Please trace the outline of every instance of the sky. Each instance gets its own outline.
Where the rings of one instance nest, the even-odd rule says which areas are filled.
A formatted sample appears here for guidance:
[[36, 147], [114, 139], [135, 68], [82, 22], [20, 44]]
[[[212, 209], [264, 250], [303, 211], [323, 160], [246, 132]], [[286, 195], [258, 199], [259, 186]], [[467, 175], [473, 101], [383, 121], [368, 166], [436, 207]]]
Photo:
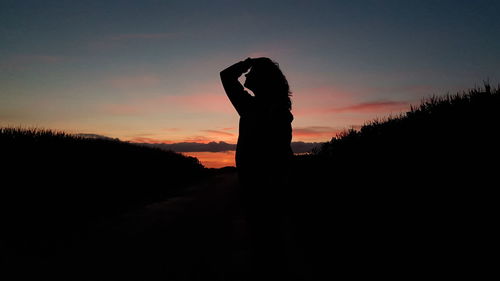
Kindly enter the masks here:
[[[500, 76], [500, 22], [497, 18], [500, 13], [500, 1], [424, 1], [355, 1], [154, 1], [150, 0], [132, 1], [10, 1], [0, 0], [0, 126], [38, 127], [76, 133], [97, 134], [133, 142], [164, 143], [193, 142], [209, 143], [222, 141], [233, 144], [237, 142], [239, 117], [228, 100], [220, 83], [219, 72], [234, 63], [249, 57], [268, 57], [278, 62], [290, 85], [292, 93], [293, 141], [314, 142], [328, 141], [340, 131], [351, 128], [357, 128], [371, 120], [404, 112], [426, 97], [456, 92], [482, 85], [484, 79], [497, 84]], [[199, 151], [212, 160], [215, 156]]]

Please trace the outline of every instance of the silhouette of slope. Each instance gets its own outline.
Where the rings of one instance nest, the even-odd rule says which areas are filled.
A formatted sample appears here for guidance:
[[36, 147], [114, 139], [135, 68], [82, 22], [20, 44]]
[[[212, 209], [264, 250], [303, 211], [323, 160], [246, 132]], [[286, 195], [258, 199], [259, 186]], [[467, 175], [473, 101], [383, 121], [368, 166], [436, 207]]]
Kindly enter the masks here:
[[138, 146], [114, 140], [79, 137], [60, 132], [36, 129], [0, 128], [0, 154], [5, 165], [2, 172], [1, 219], [3, 223], [1, 237], [2, 243], [5, 247], [3, 254], [13, 253], [23, 255], [46, 255], [60, 248], [64, 248], [73, 235], [84, 232], [88, 226], [104, 217], [119, 214], [172, 196], [188, 184], [203, 178], [207, 172], [197, 159], [172, 152]]
[[[384, 120], [375, 120], [362, 127], [359, 131], [351, 130], [337, 136], [310, 155], [296, 156], [294, 177], [294, 212], [300, 225], [302, 241], [308, 251], [308, 256], [317, 278], [326, 273], [364, 275], [369, 273], [373, 275], [396, 276], [401, 272], [418, 274], [424, 276], [434, 271], [476, 275], [480, 267], [488, 264], [481, 247], [488, 247], [495, 206], [495, 174], [498, 169], [499, 145], [500, 141], [497, 130], [500, 119], [500, 91], [485, 84], [484, 89], [474, 89], [466, 93], [431, 98], [423, 101], [421, 105], [404, 114]], [[327, 260], [319, 257], [329, 253], [332, 258]]]

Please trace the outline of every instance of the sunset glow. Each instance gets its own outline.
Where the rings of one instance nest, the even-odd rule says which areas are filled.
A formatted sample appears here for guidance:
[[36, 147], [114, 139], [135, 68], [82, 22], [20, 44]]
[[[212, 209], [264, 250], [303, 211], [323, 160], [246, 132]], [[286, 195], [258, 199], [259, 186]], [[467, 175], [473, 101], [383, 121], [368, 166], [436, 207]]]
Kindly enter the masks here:
[[203, 165], [208, 168], [220, 168], [228, 166], [235, 166], [235, 151], [228, 151], [226, 152], [183, 152], [184, 155], [191, 156], [198, 158]]
[[[71, 5], [57, 1], [8, 1], [0, 6], [2, 25], [0, 29], [0, 126], [38, 127], [76, 133], [96, 134], [136, 143], [222, 142], [237, 143], [239, 117], [227, 98], [220, 82], [219, 72], [228, 66], [247, 57], [269, 57], [278, 62], [289, 82], [292, 93], [293, 141], [326, 142], [345, 129], [357, 128], [371, 120], [401, 113], [433, 94], [443, 95], [472, 87], [489, 78], [494, 85], [500, 76], [499, 61], [500, 39], [490, 36], [500, 30], [497, 18], [498, 3], [483, 1], [437, 1], [431, 6], [419, 1], [403, 4], [393, 1], [144, 1], [73, 1]], [[234, 151], [225, 153], [193, 152], [207, 167], [234, 165]]]

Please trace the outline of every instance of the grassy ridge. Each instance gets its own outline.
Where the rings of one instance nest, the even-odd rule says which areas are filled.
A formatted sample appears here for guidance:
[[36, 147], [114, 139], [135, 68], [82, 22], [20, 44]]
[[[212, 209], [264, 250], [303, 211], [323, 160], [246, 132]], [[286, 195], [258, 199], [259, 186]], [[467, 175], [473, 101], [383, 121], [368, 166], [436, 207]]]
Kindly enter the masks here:
[[[485, 137], [495, 134], [494, 127], [498, 125], [498, 107], [500, 103], [499, 89], [493, 90], [487, 84], [484, 89], [474, 89], [466, 93], [437, 97], [433, 97], [423, 101], [419, 107], [413, 108], [408, 112], [399, 116], [389, 118], [385, 120], [375, 120], [363, 126], [359, 131], [353, 130], [346, 131], [321, 147], [316, 153], [319, 157], [329, 157], [334, 158], [351, 152], [351, 147], [359, 148], [359, 144], [365, 146], [376, 143], [382, 145], [390, 142], [403, 141], [417, 143], [421, 141], [426, 141], [427, 149], [434, 147], [440, 149], [455, 148], [466, 142], [478, 143], [489, 142], [489, 138]], [[461, 149], [453, 152], [458, 153], [468, 150], [477, 149], [465, 144]]]
[[184, 156], [178, 153], [126, 143], [117, 140], [95, 139], [80, 137], [64, 133], [38, 129], [0, 128], [0, 154], [5, 167], [2, 171], [1, 205], [2, 209], [1, 218], [4, 223], [1, 239], [8, 239], [10, 246], [17, 247], [22, 244], [33, 251], [45, 244], [64, 242], [71, 232], [83, 229], [89, 224], [103, 216], [117, 214], [170, 196], [188, 184], [205, 176], [206, 170], [196, 158]]
[[473, 89], [467, 92], [426, 99], [418, 107], [412, 108], [409, 112], [385, 119], [371, 121], [358, 130], [350, 130], [343, 132], [308, 155], [296, 157], [297, 169], [305, 169], [321, 182], [321, 174], [329, 170], [329, 175], [342, 173], [373, 174], [386, 175], [385, 179], [397, 177], [397, 172], [407, 175], [419, 173], [423, 176], [434, 168], [443, 173], [469, 169], [471, 176], [475, 170], [491, 166], [489, 162], [499, 150], [497, 129], [500, 119], [500, 90], [487, 85], [482, 89]]
[[[303, 243], [318, 278], [332, 270], [340, 273], [360, 272], [359, 266], [368, 272], [417, 273], [425, 275], [432, 270], [455, 271], [469, 268], [473, 274], [476, 265], [488, 262], [482, 259], [481, 249], [487, 249], [495, 215], [498, 162], [500, 155], [500, 138], [498, 132], [500, 117], [500, 91], [485, 84], [484, 88], [471, 90], [467, 92], [424, 100], [421, 105], [401, 115], [368, 123], [359, 130], [351, 130], [340, 134], [311, 154], [296, 157], [292, 209], [298, 219]], [[328, 253], [336, 253], [334, 260], [325, 261], [321, 257]]]

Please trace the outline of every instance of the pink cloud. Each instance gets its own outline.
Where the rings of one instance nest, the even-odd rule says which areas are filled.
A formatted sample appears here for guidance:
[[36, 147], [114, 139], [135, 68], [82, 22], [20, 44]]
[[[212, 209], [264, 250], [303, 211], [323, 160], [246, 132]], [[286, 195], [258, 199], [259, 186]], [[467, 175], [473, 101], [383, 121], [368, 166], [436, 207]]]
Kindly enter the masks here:
[[128, 136], [125, 139], [132, 142], [153, 143], [173, 143], [186, 142], [205, 143], [222, 141], [230, 143], [236, 143], [237, 137], [235, 134], [220, 130], [214, 130], [210, 129], [200, 130], [203, 135], [192, 135], [182, 134], [176, 133], [183, 130], [176, 128], [168, 128], [161, 130], [171, 132], [170, 136], [167, 135], [168, 139], [165, 138], [156, 134], [146, 133], [136, 134]]
[[162, 144], [162, 143], [167, 144], [179, 143], [184, 142], [205, 143], [213, 142], [214, 141], [218, 141], [216, 139], [204, 136], [191, 136], [181, 137], [173, 139], [168, 139], [156, 138], [148, 137], [137, 136], [129, 138], [125, 139], [131, 142], [141, 143]]
[[303, 140], [307, 140], [312, 139], [316, 140], [321, 139], [330, 139], [339, 133], [343, 131], [343, 130], [344, 129], [325, 126], [307, 126], [309, 127], [305, 127], [293, 128], [293, 136]]
[[204, 130], [200, 130], [206, 135], [204, 136], [208, 139], [212, 139], [220, 141], [224, 141], [230, 143], [235, 143], [237, 140], [237, 135], [226, 130], [220, 130], [206, 129]]
[[326, 111], [337, 113], [350, 112], [386, 112], [396, 110], [400, 110], [409, 108], [410, 103], [406, 102], [390, 101], [378, 101], [376, 102], [365, 102], [343, 107], [334, 108], [326, 109]]
[[212, 134], [216, 135], [229, 136], [234, 136], [234, 134], [223, 131], [213, 130], [202, 130], [202, 131]]
[[144, 137], [135, 137], [128, 139], [128, 141], [136, 143], [142, 143], [159, 144], [163, 143], [168, 144], [175, 143], [174, 141], [168, 140], [164, 140], [152, 138]]
[[215, 139], [206, 137], [207, 136], [189, 136], [191, 137], [187, 137], [180, 141], [178, 142], [191, 142], [204, 143], [208, 143], [213, 141], [217, 141]]
[[366, 98], [368, 92], [361, 92], [357, 90], [346, 90], [341, 87], [329, 86], [328, 85], [314, 88], [303, 89], [296, 92], [292, 100], [294, 104], [293, 111], [294, 115], [299, 116], [305, 116], [322, 114], [343, 113], [388, 113], [395, 111], [405, 110], [409, 108], [410, 102], [404, 101], [378, 101], [368, 102], [358, 101]]

